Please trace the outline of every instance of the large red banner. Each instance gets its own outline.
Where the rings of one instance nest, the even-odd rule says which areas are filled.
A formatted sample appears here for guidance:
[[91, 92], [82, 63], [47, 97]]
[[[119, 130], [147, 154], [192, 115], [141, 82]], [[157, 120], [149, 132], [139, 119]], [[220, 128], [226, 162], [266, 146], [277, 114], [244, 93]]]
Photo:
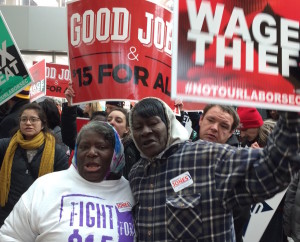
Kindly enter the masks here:
[[245, 0], [241, 1], [233, 0], [181, 0], [176, 2], [174, 12], [173, 50], [172, 89], [171, 93], [173, 98], [180, 98], [186, 101], [192, 101], [231, 104], [239, 106], [243, 105], [282, 110], [300, 111], [300, 75], [299, 64], [300, 36], [299, 26], [300, 16], [298, 12], [300, 8], [300, 0]]
[[72, 85], [76, 95], [72, 102], [75, 104], [97, 100], [137, 100], [149, 96], [159, 97], [173, 107], [175, 102], [170, 99], [171, 84], [172, 24], [172, 13], [165, 1], [128, 0], [105, 0], [101, 1], [81, 1], [71, 2], [67, 4], [69, 61], [70, 65]]

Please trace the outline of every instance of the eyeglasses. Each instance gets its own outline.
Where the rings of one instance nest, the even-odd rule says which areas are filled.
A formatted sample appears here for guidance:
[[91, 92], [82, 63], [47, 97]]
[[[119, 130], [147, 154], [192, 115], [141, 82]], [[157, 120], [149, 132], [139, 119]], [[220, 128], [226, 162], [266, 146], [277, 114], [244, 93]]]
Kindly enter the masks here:
[[33, 124], [39, 121], [41, 119], [37, 117], [28, 117], [30, 118], [25, 117], [21, 117], [20, 120], [21, 123], [27, 123], [28, 121], [32, 124]]

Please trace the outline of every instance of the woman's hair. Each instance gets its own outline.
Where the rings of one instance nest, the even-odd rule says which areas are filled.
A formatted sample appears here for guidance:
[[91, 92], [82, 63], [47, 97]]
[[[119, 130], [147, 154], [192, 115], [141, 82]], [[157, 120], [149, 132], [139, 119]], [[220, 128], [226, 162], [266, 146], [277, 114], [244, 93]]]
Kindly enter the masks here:
[[46, 99], [38, 104], [41, 106], [44, 111], [46, 115], [48, 127], [53, 130], [56, 126], [60, 126], [60, 116], [59, 111], [56, 105], [54, 100], [49, 98], [46, 98]]
[[[24, 105], [20, 111], [19, 115], [19, 119], [20, 119], [22, 115], [25, 110], [32, 110], [36, 111], [38, 116], [42, 123], [43, 127], [44, 127], [42, 131], [45, 132], [51, 133], [48, 127], [46, 114], [45, 113], [40, 105], [34, 102], [35, 103], [29, 103], [25, 105]], [[19, 127], [18, 128], [19, 130]]]
[[93, 112], [90, 118], [90, 121], [94, 120], [101, 121], [106, 121], [107, 119], [107, 115], [105, 111], [95, 111], [97, 112]]
[[93, 103], [89, 103], [90, 108], [89, 113], [89, 117], [91, 117], [94, 112], [99, 111], [103, 111], [101, 106], [99, 102], [91, 102]]
[[115, 134], [113, 129], [108, 123], [99, 121], [90, 121], [90, 122], [83, 126], [77, 135], [76, 144], [77, 145], [79, 144], [81, 140], [83, 135], [88, 131], [93, 131], [101, 135], [103, 135], [105, 140], [109, 142], [112, 146], [114, 149], [115, 145]]
[[166, 127], [168, 127], [167, 120], [164, 107], [162, 103], [157, 99], [153, 98], [146, 98], [136, 103], [134, 107], [133, 106], [133, 111], [132, 115], [134, 115], [135, 114], [144, 118], [150, 118], [156, 116], [160, 117], [163, 122], [165, 123]]
[[271, 119], [268, 119], [264, 121], [263, 125], [259, 128], [258, 141], [257, 141], [260, 147], [264, 147], [267, 143], [267, 139], [269, 135], [272, 131], [276, 123], [277, 122]]

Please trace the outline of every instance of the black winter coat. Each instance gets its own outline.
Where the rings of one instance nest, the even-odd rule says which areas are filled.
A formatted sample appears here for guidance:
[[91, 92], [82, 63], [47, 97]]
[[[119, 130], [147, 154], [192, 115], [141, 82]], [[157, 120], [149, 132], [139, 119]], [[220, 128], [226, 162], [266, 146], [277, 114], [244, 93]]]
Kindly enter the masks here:
[[82, 111], [79, 107], [75, 106], [67, 106], [67, 103], [64, 103], [62, 107], [61, 120], [61, 131], [62, 139], [63, 143], [67, 145], [71, 150], [74, 150], [76, 141], [77, 134], [77, 130], [76, 117], [83, 117], [83, 115]]
[[[27, 154], [25, 150], [19, 146], [17, 148], [14, 155], [12, 168], [11, 175], [11, 184], [7, 203], [4, 208], [0, 206], [0, 226], [2, 225], [5, 219], [9, 214], [21, 196], [30, 186], [33, 182], [37, 179], [41, 160], [42, 155], [44, 147], [44, 143], [38, 150], [36, 154], [32, 159], [31, 163], [28, 163]], [[60, 145], [56, 144], [55, 148], [54, 167], [54, 171], [64, 170], [68, 168], [68, 158], [63, 150]], [[0, 168], [10, 141], [10, 137], [5, 139], [0, 139]]]
[[128, 175], [132, 167], [140, 158], [140, 153], [136, 147], [131, 137], [132, 136], [128, 136], [122, 140], [123, 146], [124, 146], [125, 164], [122, 175], [127, 179], [128, 179]]

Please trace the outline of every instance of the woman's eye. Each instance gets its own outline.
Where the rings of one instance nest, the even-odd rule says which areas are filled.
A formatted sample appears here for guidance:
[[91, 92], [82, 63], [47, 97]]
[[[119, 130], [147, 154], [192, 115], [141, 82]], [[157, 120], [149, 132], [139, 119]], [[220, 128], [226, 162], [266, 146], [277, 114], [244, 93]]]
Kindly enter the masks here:
[[89, 149], [89, 146], [85, 145], [80, 145], [79, 148], [83, 150]]
[[152, 122], [151, 121], [150, 126], [154, 126], [158, 123], [156, 122]]
[[140, 130], [141, 128], [141, 126], [134, 126], [133, 124], [132, 129], [135, 130]]

